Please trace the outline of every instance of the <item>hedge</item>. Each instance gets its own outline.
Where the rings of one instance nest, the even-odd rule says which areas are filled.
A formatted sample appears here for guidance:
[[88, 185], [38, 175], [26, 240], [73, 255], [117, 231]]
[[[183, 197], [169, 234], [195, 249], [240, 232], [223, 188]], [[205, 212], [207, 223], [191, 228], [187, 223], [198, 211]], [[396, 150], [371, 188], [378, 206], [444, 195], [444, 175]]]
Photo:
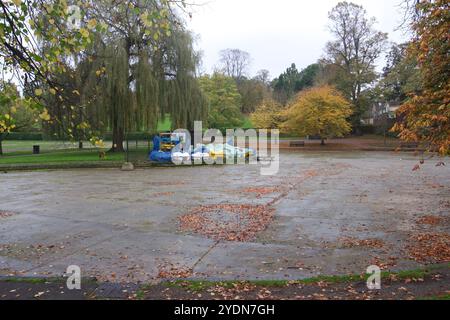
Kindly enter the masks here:
[[[132, 140], [130, 141], [137, 140], [152, 140], [155, 134], [152, 134], [144, 132], [135, 132], [133, 133], [129, 133], [125, 135], [125, 140]], [[103, 139], [106, 141], [112, 141], [112, 133], [106, 133], [105, 135], [104, 133]]]
[[44, 140], [44, 136], [42, 133], [36, 132], [11, 132], [13, 133], [9, 133], [6, 139], [7, 140], [13, 140], [32, 141], [40, 141]]
[[[13, 132], [8, 134], [5, 140], [11, 140], [34, 141], [41, 141], [46, 140], [57, 141], [61, 140], [67, 141], [68, 139], [61, 138], [59, 139], [54, 137], [50, 137], [42, 133], [36, 132]], [[142, 132], [137, 132], [135, 133], [130, 133], [126, 135], [126, 139], [131, 140], [151, 140], [155, 134], [146, 133]], [[112, 141], [112, 133], [106, 133], [102, 138], [107, 141]]]

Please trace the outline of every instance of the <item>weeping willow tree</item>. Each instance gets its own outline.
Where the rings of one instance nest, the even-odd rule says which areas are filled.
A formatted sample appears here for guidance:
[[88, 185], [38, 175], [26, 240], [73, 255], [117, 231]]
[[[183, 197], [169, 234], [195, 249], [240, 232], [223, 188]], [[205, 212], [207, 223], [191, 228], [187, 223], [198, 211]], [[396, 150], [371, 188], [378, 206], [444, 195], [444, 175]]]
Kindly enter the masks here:
[[200, 88], [199, 83], [195, 77], [196, 69], [199, 59], [192, 46], [192, 39], [191, 35], [185, 32], [176, 32], [168, 40], [164, 48], [158, 52], [157, 63], [160, 67], [158, 73], [160, 88], [160, 117], [170, 113], [172, 124], [175, 128], [183, 128], [192, 130], [194, 125], [194, 121], [206, 119], [208, 108], [206, 98]]
[[[196, 120], [202, 120], [206, 117], [207, 107], [204, 95], [200, 89], [195, 74], [197, 63], [197, 58], [192, 46], [192, 37], [184, 31], [176, 31], [166, 38], [158, 50], [152, 51], [148, 47], [138, 48], [135, 53], [127, 41], [121, 40], [106, 45], [101, 55], [102, 62], [97, 61], [96, 65], [103, 65], [103, 76], [97, 88], [96, 98], [88, 109], [92, 112], [89, 116], [94, 127], [102, 131], [109, 128], [112, 132], [113, 142], [113, 151], [123, 151], [123, 142], [127, 132], [134, 131], [145, 131], [156, 132], [158, 121], [169, 114], [171, 118], [172, 124], [175, 128], [185, 128], [191, 130]], [[96, 88], [92, 83], [98, 80], [93, 75], [85, 85], [87, 95], [92, 96], [91, 88]]]
[[[174, 11], [162, 11], [158, 1], [127, 1], [112, 4], [108, 1], [98, 1], [92, 4], [89, 18], [94, 18], [107, 29], [99, 34], [94, 46], [94, 54], [89, 55], [88, 64], [91, 72], [84, 84], [82, 99], [87, 105], [87, 115], [93, 128], [99, 131], [112, 131], [113, 143], [112, 151], [123, 151], [123, 143], [127, 132], [136, 131], [156, 132], [158, 121], [170, 114], [173, 127], [192, 129], [195, 120], [203, 120], [206, 116], [207, 108], [205, 98], [200, 90], [196, 75], [199, 58], [193, 47], [193, 40]], [[139, 6], [141, 12], [145, 9], [146, 14], [136, 14], [129, 6]], [[154, 29], [157, 24], [160, 28], [164, 22], [166, 32], [155, 33]], [[155, 16], [156, 11], [160, 16]]]

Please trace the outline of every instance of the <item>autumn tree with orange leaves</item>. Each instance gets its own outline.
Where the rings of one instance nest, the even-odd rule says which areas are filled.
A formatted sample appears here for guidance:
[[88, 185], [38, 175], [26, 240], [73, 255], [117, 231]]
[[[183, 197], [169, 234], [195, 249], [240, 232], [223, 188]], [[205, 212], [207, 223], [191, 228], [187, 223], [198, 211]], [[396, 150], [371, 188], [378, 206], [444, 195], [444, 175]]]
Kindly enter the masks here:
[[450, 47], [449, 35], [450, 25], [450, 0], [427, 0], [416, 4], [416, 14], [412, 24], [415, 35], [409, 49], [409, 55], [417, 57], [419, 62], [419, 67], [422, 74], [422, 90], [411, 94], [409, 98], [401, 107], [398, 112], [398, 122], [392, 130], [399, 133], [401, 140], [426, 142], [430, 144], [430, 150], [437, 151], [443, 155], [450, 153], [450, 61], [449, 57]]

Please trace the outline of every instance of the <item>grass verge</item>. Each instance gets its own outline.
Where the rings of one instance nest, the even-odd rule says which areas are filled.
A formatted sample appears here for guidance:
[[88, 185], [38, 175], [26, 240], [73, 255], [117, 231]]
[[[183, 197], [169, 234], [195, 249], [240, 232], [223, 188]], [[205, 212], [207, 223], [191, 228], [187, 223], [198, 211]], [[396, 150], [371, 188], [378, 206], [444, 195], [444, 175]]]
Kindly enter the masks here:
[[[163, 283], [164, 286], [169, 287], [174, 287], [186, 289], [190, 291], [197, 292], [203, 291], [212, 287], [217, 286], [228, 288], [232, 287], [237, 284], [248, 283], [260, 287], [283, 287], [294, 284], [301, 284], [306, 285], [324, 282], [329, 284], [348, 283], [367, 281], [370, 275], [344, 275], [340, 276], [321, 276], [298, 280], [267, 280], [245, 281], [220, 281], [186, 280], [176, 280]], [[431, 266], [422, 269], [410, 270], [395, 272], [382, 272], [382, 279], [389, 279], [393, 277], [398, 280], [413, 279], [418, 279], [423, 278], [435, 271], [445, 268], [450, 268], [450, 264], [444, 265]]]

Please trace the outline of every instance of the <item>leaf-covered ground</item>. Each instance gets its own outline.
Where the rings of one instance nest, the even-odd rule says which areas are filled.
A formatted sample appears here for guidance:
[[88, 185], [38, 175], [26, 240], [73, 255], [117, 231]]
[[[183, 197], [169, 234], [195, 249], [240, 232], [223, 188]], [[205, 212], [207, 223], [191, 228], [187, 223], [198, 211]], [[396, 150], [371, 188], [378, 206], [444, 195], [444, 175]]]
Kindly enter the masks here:
[[367, 289], [365, 276], [352, 275], [346, 276], [325, 276], [297, 281], [257, 281], [238, 282], [182, 281], [162, 282], [156, 285], [99, 283], [93, 279], [87, 279], [82, 282], [82, 290], [67, 290], [64, 279], [22, 278], [6, 278], [0, 279], [0, 300], [30, 300], [79, 299], [166, 300], [182, 299], [193, 300], [382, 300], [402, 300], [431, 299], [446, 300], [450, 299], [450, 289], [447, 284], [450, 279], [450, 265], [435, 265], [422, 270], [405, 271], [398, 273], [383, 273], [382, 280], [382, 289], [372, 291]]
[[180, 226], [183, 231], [189, 231], [197, 233], [216, 240], [235, 241], [246, 241], [253, 240], [258, 233], [266, 229], [268, 225], [272, 222], [274, 214], [274, 209], [268, 206], [264, 205], [257, 206], [253, 205], [214, 205], [212, 206], [202, 206], [179, 218]]
[[85, 277], [96, 277], [99, 282], [112, 284], [143, 283], [188, 279], [229, 281], [256, 280], [294, 280], [324, 275], [361, 274], [371, 265], [377, 265], [384, 271], [398, 271], [425, 267], [430, 264], [449, 262], [449, 166], [437, 166], [427, 160], [417, 172], [411, 170], [418, 159], [408, 154], [366, 153], [282, 153], [279, 175], [271, 177], [260, 176], [259, 167], [233, 166], [187, 168], [165, 168], [124, 173], [116, 170], [84, 170], [17, 173], [1, 174], [0, 195], [0, 275], [27, 277], [59, 277], [69, 265], [80, 265]]

